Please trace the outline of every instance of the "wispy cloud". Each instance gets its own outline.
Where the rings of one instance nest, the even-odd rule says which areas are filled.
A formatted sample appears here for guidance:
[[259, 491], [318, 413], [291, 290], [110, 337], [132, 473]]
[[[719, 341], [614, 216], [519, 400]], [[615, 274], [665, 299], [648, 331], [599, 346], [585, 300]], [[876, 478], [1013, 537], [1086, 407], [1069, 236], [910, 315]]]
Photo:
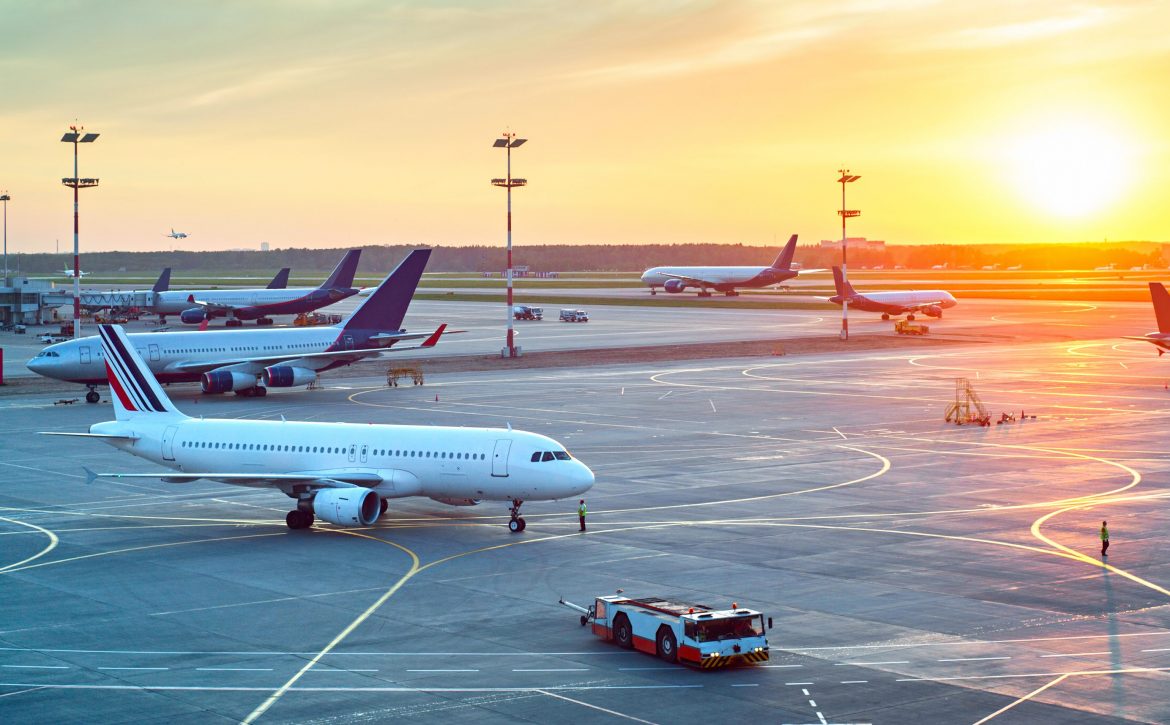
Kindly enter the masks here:
[[935, 47], [972, 48], [991, 48], [1036, 41], [1064, 35], [1100, 26], [1113, 21], [1120, 13], [1100, 7], [1087, 7], [1058, 16], [1039, 18], [1026, 21], [962, 29], [944, 36], [929, 44]]

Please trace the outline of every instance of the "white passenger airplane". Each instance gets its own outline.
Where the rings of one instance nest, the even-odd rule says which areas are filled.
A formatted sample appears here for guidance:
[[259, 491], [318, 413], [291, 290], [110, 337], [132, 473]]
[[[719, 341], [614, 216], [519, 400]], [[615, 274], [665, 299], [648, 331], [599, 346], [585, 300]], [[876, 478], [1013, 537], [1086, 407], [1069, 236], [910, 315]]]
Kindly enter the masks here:
[[709, 297], [712, 289], [723, 292], [728, 296], [738, 296], [737, 288], [764, 288], [798, 276], [798, 270], [791, 264], [797, 241], [797, 235], [793, 234], [771, 266], [739, 266], [683, 267], [665, 266], [648, 269], [641, 276], [641, 281], [649, 286], [652, 295], [656, 294], [656, 288], [661, 287], [668, 293], [681, 293], [688, 287], [698, 288], [698, 297]]
[[[430, 254], [430, 249], [414, 250], [347, 319], [334, 326], [294, 328], [137, 333], [128, 336], [147, 359], [154, 375], [165, 383], [200, 381], [203, 393], [212, 394], [232, 391], [241, 396], [265, 396], [269, 387], [290, 387], [311, 384], [321, 372], [380, 355], [397, 342], [430, 337], [419, 348], [434, 346], [446, 327], [441, 325], [434, 333], [408, 333], [400, 327]], [[106, 382], [100, 340], [92, 336], [49, 345], [26, 364], [29, 369], [41, 376], [88, 385], [87, 403], [96, 403], [101, 398], [94, 388]]]
[[175, 239], [183, 239], [188, 237], [188, 233], [176, 232], [172, 227], [170, 234], [164, 235], [164, 236]]
[[871, 312], [880, 312], [882, 320], [888, 320], [892, 316], [907, 315], [907, 320], [915, 320], [915, 311], [937, 318], [941, 318], [943, 309], [954, 307], [958, 303], [949, 292], [939, 290], [874, 292], [863, 294], [856, 292], [850, 283], [844, 279], [840, 267], [833, 267], [834, 281], [837, 295], [829, 298], [830, 302], [840, 305], [844, 299], [848, 299], [849, 308]]
[[[62, 271], [62, 276], [72, 278], [74, 275], [74, 270], [70, 267], [65, 267]], [[80, 269], [78, 272], [78, 276], [83, 278], [89, 275], [89, 273]]]
[[595, 477], [587, 466], [571, 457], [561, 443], [542, 435], [509, 429], [400, 425], [191, 418], [180, 412], [167, 396], [120, 326], [100, 325], [99, 330], [116, 420], [92, 424], [88, 433], [45, 433], [49, 435], [97, 438], [117, 448], [173, 470], [156, 473], [94, 473], [86, 469], [90, 481], [100, 477], [121, 479], [154, 478], [177, 483], [205, 479], [242, 486], [278, 488], [297, 503], [285, 518], [289, 529], [311, 528], [316, 517], [339, 526], [371, 526], [388, 507], [387, 499], [421, 495], [451, 506], [476, 505], [482, 500], [511, 501], [510, 531], [523, 532], [526, 523], [519, 515], [523, 500], [554, 500], [577, 496], [592, 487]]
[[1170, 350], [1170, 296], [1163, 284], [1156, 282], [1149, 282], [1149, 288], [1158, 330], [1141, 337], [1135, 336], [1124, 336], [1125, 339], [1144, 341], [1151, 343], [1157, 348], [1159, 357]]

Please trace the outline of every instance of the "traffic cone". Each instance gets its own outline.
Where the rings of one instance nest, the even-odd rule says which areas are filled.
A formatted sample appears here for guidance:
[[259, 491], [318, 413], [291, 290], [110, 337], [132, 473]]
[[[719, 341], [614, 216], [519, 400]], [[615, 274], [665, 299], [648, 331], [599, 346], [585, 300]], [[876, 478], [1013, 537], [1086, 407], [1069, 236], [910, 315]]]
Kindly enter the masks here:
[[439, 402], [439, 396], [437, 393], [435, 396], [435, 402]]

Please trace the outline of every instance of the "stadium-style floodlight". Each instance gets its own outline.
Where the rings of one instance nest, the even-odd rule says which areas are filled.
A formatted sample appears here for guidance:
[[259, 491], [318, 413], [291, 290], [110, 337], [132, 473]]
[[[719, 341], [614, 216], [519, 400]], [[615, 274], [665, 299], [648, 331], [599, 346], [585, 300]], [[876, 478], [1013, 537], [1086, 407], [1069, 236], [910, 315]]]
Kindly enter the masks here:
[[513, 282], [511, 190], [515, 187], [521, 187], [527, 184], [527, 179], [511, 178], [510, 161], [511, 150], [525, 143], [527, 139], [519, 138], [513, 133], [507, 131], [492, 143], [494, 148], [505, 148], [507, 155], [507, 178], [494, 178], [490, 181], [494, 186], [506, 188], [507, 192], [507, 257], [506, 270], [507, 304], [507, 326], [506, 347], [502, 352], [502, 357], [517, 357], [519, 352], [514, 343]]
[[[851, 175], [849, 169], [839, 169], [838, 173], [842, 176], [837, 180], [842, 186], [842, 206], [838, 213], [841, 217], [842, 227], [842, 260], [841, 269], [843, 282], [847, 282], [847, 248], [846, 219], [859, 216], [861, 212], [857, 210], [850, 210], [846, 208], [845, 197], [846, 184], [857, 181], [860, 177], [859, 175]], [[842, 325], [840, 335], [842, 341], [848, 340], [848, 321], [847, 317], [848, 305], [848, 297], [842, 293]]]
[[4, 269], [4, 286], [9, 285], [8, 281], [9, 273], [7, 259], [7, 227], [6, 223], [7, 217], [7, 203], [11, 198], [7, 191], [0, 195], [0, 202], [3, 202], [3, 247]]
[[85, 132], [83, 126], [69, 126], [70, 132], [64, 134], [60, 141], [74, 144], [74, 176], [61, 179], [64, 185], [74, 189], [74, 238], [73, 261], [74, 265], [73, 278], [73, 308], [74, 339], [79, 338], [81, 334], [80, 305], [79, 227], [79, 189], [96, 187], [100, 180], [96, 178], [79, 178], [78, 169], [78, 143], [92, 143], [98, 138], [99, 133]]

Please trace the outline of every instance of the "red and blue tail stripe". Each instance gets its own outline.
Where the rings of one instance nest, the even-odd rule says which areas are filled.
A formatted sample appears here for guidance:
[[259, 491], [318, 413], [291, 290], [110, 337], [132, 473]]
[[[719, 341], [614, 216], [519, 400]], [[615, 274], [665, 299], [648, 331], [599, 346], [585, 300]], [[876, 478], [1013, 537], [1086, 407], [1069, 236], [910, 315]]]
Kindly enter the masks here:
[[99, 325], [99, 331], [106, 363], [107, 375], [115, 405], [119, 413], [179, 413], [163, 391], [155, 378], [136, 351], [121, 327], [110, 325]]

